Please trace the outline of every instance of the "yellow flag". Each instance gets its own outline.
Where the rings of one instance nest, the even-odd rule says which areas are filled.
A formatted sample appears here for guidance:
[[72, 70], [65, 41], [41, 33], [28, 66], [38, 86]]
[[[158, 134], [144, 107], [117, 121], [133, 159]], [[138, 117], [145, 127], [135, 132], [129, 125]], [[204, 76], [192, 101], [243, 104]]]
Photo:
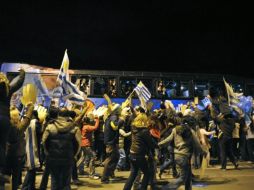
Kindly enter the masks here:
[[21, 98], [21, 101], [23, 105], [27, 106], [27, 104], [32, 103], [34, 104], [36, 102], [37, 96], [37, 90], [35, 86], [36, 85], [30, 84], [28, 84], [24, 86], [22, 91], [23, 95]]

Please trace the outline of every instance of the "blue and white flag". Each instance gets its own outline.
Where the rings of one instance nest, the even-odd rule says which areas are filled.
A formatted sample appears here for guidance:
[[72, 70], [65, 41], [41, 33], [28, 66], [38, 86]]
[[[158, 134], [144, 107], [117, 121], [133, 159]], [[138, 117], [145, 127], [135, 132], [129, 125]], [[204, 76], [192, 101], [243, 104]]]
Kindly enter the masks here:
[[207, 97], [206, 97], [202, 100], [201, 100], [204, 106], [206, 107], [212, 104], [209, 98]]
[[140, 100], [141, 98], [146, 102], [151, 98], [151, 94], [146, 86], [140, 81], [138, 85], [134, 88], [134, 90], [137, 94]]
[[140, 81], [138, 85], [134, 88], [134, 90], [137, 94], [141, 104], [141, 108], [142, 106], [146, 111], [147, 109], [147, 103], [150, 98], [151, 98], [151, 94], [145, 85]]
[[63, 80], [65, 77], [68, 81], [69, 79], [69, 72], [68, 74], [69, 66], [69, 60], [67, 52], [67, 50], [65, 50], [65, 52], [62, 63], [60, 69], [60, 71], [57, 78], [57, 83], [58, 81], [61, 86], [63, 82]]
[[69, 80], [69, 76], [68, 72], [69, 66], [69, 59], [67, 54], [67, 50], [66, 49], [65, 53], [60, 70], [57, 80], [62, 88], [62, 95], [64, 100], [69, 100], [77, 104], [81, 105], [85, 102], [84, 93], [79, 90], [78, 87]]
[[34, 84], [36, 85], [38, 92], [37, 102], [42, 103], [45, 107], [49, 107], [50, 105], [51, 99], [52, 99], [49, 94], [49, 92], [47, 88], [45, 83], [42, 78], [41, 75], [38, 75], [38, 77], [34, 77]]

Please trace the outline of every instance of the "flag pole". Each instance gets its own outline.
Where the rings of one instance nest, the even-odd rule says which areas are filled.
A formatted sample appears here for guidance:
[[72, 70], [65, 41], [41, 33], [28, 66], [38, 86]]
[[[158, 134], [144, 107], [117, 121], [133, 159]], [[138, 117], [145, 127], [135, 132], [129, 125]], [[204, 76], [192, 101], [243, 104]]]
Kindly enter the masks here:
[[127, 98], [127, 99], [131, 98], [133, 94], [135, 91], [134, 89], [129, 95]]

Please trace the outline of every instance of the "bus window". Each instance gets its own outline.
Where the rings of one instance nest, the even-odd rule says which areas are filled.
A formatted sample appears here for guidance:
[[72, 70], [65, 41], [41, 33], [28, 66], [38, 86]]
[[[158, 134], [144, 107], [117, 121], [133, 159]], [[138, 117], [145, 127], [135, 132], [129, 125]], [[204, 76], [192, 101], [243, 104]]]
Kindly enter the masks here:
[[179, 83], [173, 80], [165, 79], [161, 79], [157, 81], [156, 82], [156, 96], [159, 98], [163, 99], [172, 98], [177, 98], [175, 97], [180, 96], [180, 92]]
[[190, 97], [189, 86], [189, 82], [181, 82], [180, 92], [180, 96], [186, 98]]
[[84, 92], [86, 95], [90, 95], [90, 81], [89, 77], [85, 77], [83, 78], [82, 76], [80, 83], [80, 90]]
[[161, 80], [160, 80], [156, 82], [156, 96], [159, 98], [163, 99], [167, 99], [168, 97], [167, 93], [166, 92], [166, 88], [165, 81]]
[[133, 91], [137, 84], [137, 83], [136, 79], [130, 78], [122, 78], [121, 77], [120, 82], [121, 96], [126, 97], [128, 97]]
[[117, 92], [116, 79], [109, 79], [108, 84], [108, 95], [112, 97], [117, 97]]
[[98, 78], [94, 78], [94, 95], [103, 95], [105, 93], [109, 95], [111, 97], [116, 97], [117, 95], [117, 91], [116, 80], [115, 78], [101, 77], [96, 77]]
[[209, 93], [208, 84], [207, 82], [203, 82], [199, 81], [201, 82], [195, 82], [194, 89], [194, 95], [197, 97], [202, 98], [208, 95]]
[[102, 95], [106, 93], [107, 93], [107, 89], [108, 79], [106, 78], [100, 77], [96, 77], [98, 78], [94, 78], [94, 95]]
[[80, 76], [82, 77], [76, 76], [72, 76], [71, 79], [72, 82], [78, 87], [80, 91], [84, 92], [85, 94], [89, 96], [90, 94], [90, 77], [86, 76]]
[[179, 86], [178, 82], [177, 82], [173, 80], [168, 80], [164, 81], [164, 82], [166, 89], [166, 93], [169, 98], [174, 98], [178, 96], [179, 94]]

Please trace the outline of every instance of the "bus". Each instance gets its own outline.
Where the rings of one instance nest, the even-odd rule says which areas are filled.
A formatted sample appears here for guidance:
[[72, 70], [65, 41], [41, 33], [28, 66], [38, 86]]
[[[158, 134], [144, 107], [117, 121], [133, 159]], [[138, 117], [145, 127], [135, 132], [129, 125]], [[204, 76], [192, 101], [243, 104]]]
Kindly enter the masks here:
[[[152, 95], [151, 100], [153, 103], [153, 109], [159, 109], [162, 101], [171, 100], [175, 107], [177, 107], [182, 104], [186, 104], [193, 101], [195, 97], [202, 99], [208, 95], [210, 87], [214, 87], [223, 93], [225, 93], [223, 78], [225, 78], [227, 82], [231, 84], [235, 92], [243, 93], [246, 95], [254, 96], [254, 81], [253, 79], [236, 76], [216, 74], [192, 73], [177, 73], [155, 72], [123, 71], [93, 70], [69, 70], [70, 79], [81, 91], [85, 93], [90, 100], [94, 102], [96, 107], [108, 104], [103, 97], [103, 94], [107, 93], [113, 102], [121, 104], [130, 94], [140, 81], [148, 88]], [[1, 72], [5, 73], [9, 79], [11, 79], [18, 75], [19, 68], [24, 68], [26, 72], [26, 78], [24, 83], [35, 83], [39, 90], [39, 99], [45, 99], [45, 93], [50, 96], [54, 96], [53, 92], [55, 91], [56, 86], [56, 81], [59, 69], [44, 67], [22, 63], [2, 63]], [[135, 105], [139, 104], [138, 96], [133, 96], [133, 104]], [[20, 95], [20, 91], [16, 98], [17, 101]]]

